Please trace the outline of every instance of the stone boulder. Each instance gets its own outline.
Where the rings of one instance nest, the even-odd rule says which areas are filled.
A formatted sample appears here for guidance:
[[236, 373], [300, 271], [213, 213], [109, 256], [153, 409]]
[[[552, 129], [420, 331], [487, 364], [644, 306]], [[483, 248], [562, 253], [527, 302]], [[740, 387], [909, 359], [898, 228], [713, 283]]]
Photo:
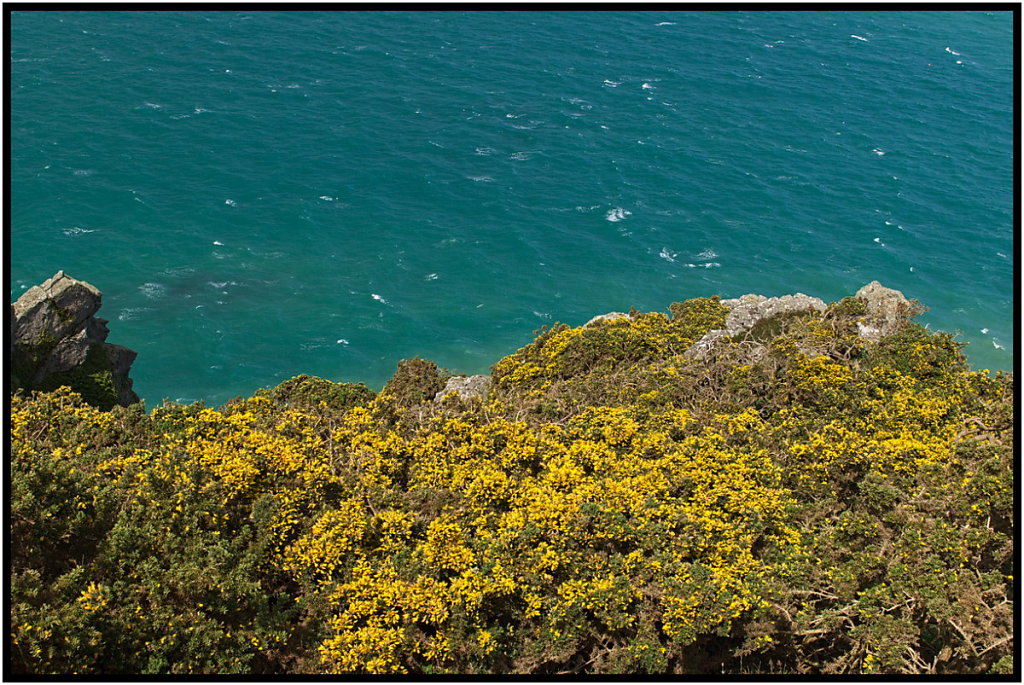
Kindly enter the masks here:
[[88, 283], [71, 278], [59, 270], [53, 277], [36, 286], [31, 287], [12, 305], [15, 318], [14, 345], [36, 345], [54, 341], [70, 336], [83, 329], [86, 320], [92, 317], [100, 307], [102, 297], [100, 291]]
[[137, 354], [132, 350], [104, 342], [109, 332], [106, 320], [94, 317], [101, 305], [102, 293], [93, 286], [58, 271], [53, 277], [29, 289], [10, 307], [12, 368], [11, 385], [28, 390], [51, 390], [61, 385], [69, 385], [90, 403], [105, 409], [117, 404], [128, 405], [140, 401], [133, 391], [129, 372]]
[[485, 396], [489, 389], [491, 384], [491, 377], [488, 375], [476, 375], [472, 376], [455, 376], [448, 379], [445, 388], [435, 395], [435, 402], [440, 402], [449, 392], [457, 392], [462, 399], [467, 399], [473, 397], [481, 397]]
[[857, 323], [859, 336], [870, 342], [876, 342], [882, 338], [896, 332], [905, 320], [912, 307], [911, 303], [900, 291], [882, 286], [878, 281], [872, 281], [857, 291], [855, 297], [864, 301], [866, 306], [865, 318]]

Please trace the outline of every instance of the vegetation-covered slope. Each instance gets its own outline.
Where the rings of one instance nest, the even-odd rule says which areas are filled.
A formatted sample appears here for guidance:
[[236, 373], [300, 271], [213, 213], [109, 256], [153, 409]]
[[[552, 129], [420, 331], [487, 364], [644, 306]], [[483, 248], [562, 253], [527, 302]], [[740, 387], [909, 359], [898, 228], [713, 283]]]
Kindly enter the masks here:
[[683, 351], [724, 320], [726, 309], [713, 297], [673, 304], [671, 316], [641, 313], [576, 329], [557, 325], [494, 367], [487, 397], [431, 401], [445, 380], [433, 363], [405, 361], [382, 392], [303, 376], [216, 410], [197, 404], [96, 410], [67, 389], [12, 398], [11, 424], [11, 671], [31, 673], [499, 673], [618, 672], [733, 673], [1010, 673], [1013, 669], [1013, 378], [968, 371], [955, 340], [908, 322], [876, 344], [856, 335], [864, 304], [851, 297], [818, 312], [780, 316], [719, 345], [705, 359], [689, 359]]

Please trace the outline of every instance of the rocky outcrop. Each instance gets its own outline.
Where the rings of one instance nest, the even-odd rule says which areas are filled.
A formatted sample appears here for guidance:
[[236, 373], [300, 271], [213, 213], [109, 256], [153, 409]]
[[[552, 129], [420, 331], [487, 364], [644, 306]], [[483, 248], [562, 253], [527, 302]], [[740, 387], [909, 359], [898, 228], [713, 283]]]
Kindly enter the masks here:
[[473, 397], [481, 397], [485, 396], [491, 384], [491, 377], [488, 375], [475, 375], [473, 376], [456, 376], [449, 378], [444, 389], [438, 392], [435, 396], [435, 402], [439, 402], [448, 394], [452, 392], [457, 392], [462, 399], [467, 399]]
[[857, 291], [856, 297], [864, 301], [866, 308], [866, 314], [863, 320], [858, 322], [859, 336], [871, 342], [876, 342], [882, 338], [895, 332], [910, 310], [912, 306], [909, 300], [900, 291], [882, 286], [878, 281], [872, 281]]
[[117, 404], [128, 405], [140, 401], [133, 391], [129, 371], [137, 353], [132, 350], [105, 342], [109, 332], [107, 321], [94, 316], [101, 306], [102, 294], [96, 287], [58, 271], [53, 277], [29, 289], [11, 306], [12, 366], [11, 385], [28, 390], [50, 390], [63, 385], [69, 385], [91, 403], [105, 409]]
[[755, 294], [748, 294], [734, 299], [722, 300], [721, 304], [732, 310], [726, 317], [725, 328], [710, 331], [685, 351], [684, 356], [701, 359], [705, 357], [718, 341], [735, 337], [750, 330], [761, 321], [774, 317], [810, 311], [824, 312], [826, 305], [822, 299], [799, 293], [771, 298]]
[[629, 318], [630, 314], [619, 312], [611, 312], [604, 314], [595, 316], [583, 325], [585, 326], [589, 326], [595, 323], [605, 321], [610, 321], [622, 318]]
[[[730, 339], [750, 331], [759, 324], [772, 318], [811, 311], [824, 312], [827, 306], [822, 299], [799, 293], [771, 298], [751, 293], [737, 298], [720, 301], [731, 310], [727, 316], [725, 328], [711, 330], [685, 351], [685, 356], [700, 359], [704, 359], [719, 341]], [[857, 323], [859, 336], [867, 342], [875, 342], [899, 330], [912, 312], [912, 303], [899, 291], [882, 286], [878, 281], [873, 281], [858, 290], [855, 297], [865, 303], [865, 316]], [[802, 350], [810, 356], [815, 356], [819, 350]]]

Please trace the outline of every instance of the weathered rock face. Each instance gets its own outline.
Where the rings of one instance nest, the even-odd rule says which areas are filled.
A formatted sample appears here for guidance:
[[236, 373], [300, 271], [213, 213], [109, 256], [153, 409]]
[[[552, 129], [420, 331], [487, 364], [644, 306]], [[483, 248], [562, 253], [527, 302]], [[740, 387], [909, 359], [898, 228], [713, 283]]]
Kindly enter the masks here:
[[[731, 310], [726, 317], [726, 328], [711, 330], [685, 351], [684, 356], [700, 359], [705, 358], [717, 343], [748, 331], [760, 322], [777, 316], [810, 311], [824, 312], [827, 306], [821, 299], [798, 293], [775, 298], [770, 298], [755, 294], [749, 294], [733, 299], [724, 300], [720, 302]], [[897, 331], [906, 320], [912, 306], [900, 291], [884, 287], [876, 280], [859, 289], [855, 296], [865, 302], [866, 316], [857, 324], [860, 337], [869, 342], [874, 342]], [[810, 356], [817, 354], [816, 350], [803, 350]]]
[[755, 294], [749, 294], [733, 299], [724, 300], [720, 302], [731, 310], [726, 319], [726, 328], [711, 330], [685, 351], [685, 356], [701, 359], [705, 357], [712, 347], [720, 340], [734, 337], [749, 330], [762, 320], [781, 315], [798, 313], [813, 310], [821, 313], [827, 307], [822, 299], [799, 294], [770, 298]]
[[50, 390], [63, 385], [69, 385], [91, 403], [105, 409], [117, 404], [127, 405], [138, 402], [139, 398], [132, 390], [133, 383], [128, 374], [137, 353], [131, 350], [104, 342], [108, 334], [107, 321], [93, 316], [101, 306], [102, 293], [89, 283], [77, 280], [59, 271], [53, 277], [29, 289], [11, 306], [12, 360], [12, 386], [32, 390]]
[[449, 378], [444, 389], [439, 392], [435, 395], [435, 401], [439, 401], [449, 393], [454, 391], [458, 393], [461, 398], [465, 399], [477, 396], [485, 396], [491, 384], [491, 377], [487, 375], [475, 375], [473, 376], [458, 376]]
[[865, 301], [866, 309], [865, 320], [858, 322], [859, 335], [868, 341], [875, 342], [882, 338], [895, 332], [912, 305], [900, 291], [882, 286], [878, 281], [872, 281], [858, 290], [855, 296]]

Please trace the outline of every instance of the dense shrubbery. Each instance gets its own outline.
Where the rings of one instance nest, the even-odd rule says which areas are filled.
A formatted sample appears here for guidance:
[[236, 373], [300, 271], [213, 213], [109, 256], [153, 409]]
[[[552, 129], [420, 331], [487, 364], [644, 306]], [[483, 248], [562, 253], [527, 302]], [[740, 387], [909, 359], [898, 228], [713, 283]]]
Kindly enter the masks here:
[[494, 386], [486, 398], [432, 400], [445, 376], [425, 359], [405, 361], [382, 392], [303, 376], [216, 409], [167, 403], [147, 414], [138, 406], [99, 411], [68, 390], [13, 397], [11, 421], [11, 668], [22, 673], [503, 673], [618, 672], [731, 673], [1010, 673], [1013, 669], [1013, 378], [968, 371], [956, 341], [911, 323], [875, 345], [856, 338], [859, 303], [849, 298], [818, 314], [786, 316], [721, 345], [705, 360], [682, 355], [707, 330], [721, 326], [727, 310], [713, 298], [672, 304], [672, 316], [640, 313], [578, 329], [557, 325], [493, 367]]

